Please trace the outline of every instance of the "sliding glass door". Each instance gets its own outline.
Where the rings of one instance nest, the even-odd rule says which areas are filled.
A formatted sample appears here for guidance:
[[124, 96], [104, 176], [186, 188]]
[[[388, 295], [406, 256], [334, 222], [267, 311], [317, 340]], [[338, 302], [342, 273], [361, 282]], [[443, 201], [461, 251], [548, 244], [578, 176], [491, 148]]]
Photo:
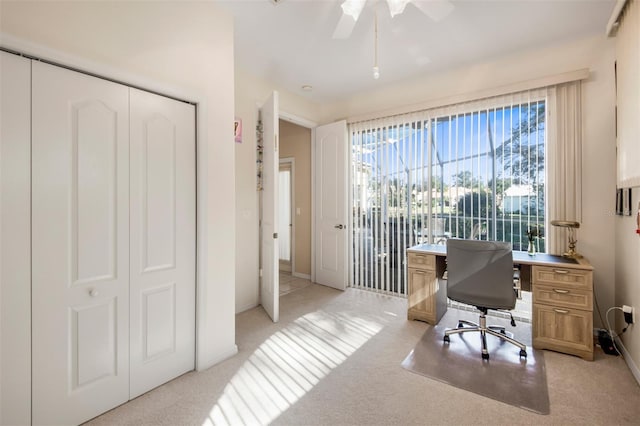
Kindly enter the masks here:
[[[509, 241], [515, 250], [527, 250], [527, 231], [533, 229], [544, 237], [545, 212], [545, 177], [546, 99], [530, 92], [385, 119], [351, 124], [349, 130], [351, 139], [352, 223], [352, 285], [377, 291], [402, 295], [406, 294], [406, 248], [422, 243], [445, 244], [448, 238], [467, 238]], [[545, 251], [544, 238], [536, 239], [539, 251]]]

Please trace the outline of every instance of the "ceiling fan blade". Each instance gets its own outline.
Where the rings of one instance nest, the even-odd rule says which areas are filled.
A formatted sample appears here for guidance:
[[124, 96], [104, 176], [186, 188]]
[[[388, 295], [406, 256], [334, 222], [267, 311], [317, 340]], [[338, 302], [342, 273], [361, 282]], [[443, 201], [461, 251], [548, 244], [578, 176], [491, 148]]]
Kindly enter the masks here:
[[448, 0], [412, 0], [411, 2], [420, 10], [434, 21], [438, 22], [442, 20], [450, 14], [454, 10], [454, 5]]
[[333, 39], [345, 39], [349, 38], [356, 24], [356, 20], [351, 16], [343, 13], [334, 31], [333, 35]]

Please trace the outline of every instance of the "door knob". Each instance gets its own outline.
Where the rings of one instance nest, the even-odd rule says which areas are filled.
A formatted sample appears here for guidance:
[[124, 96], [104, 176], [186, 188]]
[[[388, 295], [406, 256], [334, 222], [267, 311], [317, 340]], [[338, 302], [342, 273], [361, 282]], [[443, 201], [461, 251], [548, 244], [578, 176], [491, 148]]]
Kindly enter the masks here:
[[97, 297], [99, 294], [98, 290], [94, 289], [92, 289], [89, 291], [89, 295], [92, 297]]
[[337, 225], [335, 225], [334, 228], [338, 229], [342, 229], [345, 227], [341, 224]]

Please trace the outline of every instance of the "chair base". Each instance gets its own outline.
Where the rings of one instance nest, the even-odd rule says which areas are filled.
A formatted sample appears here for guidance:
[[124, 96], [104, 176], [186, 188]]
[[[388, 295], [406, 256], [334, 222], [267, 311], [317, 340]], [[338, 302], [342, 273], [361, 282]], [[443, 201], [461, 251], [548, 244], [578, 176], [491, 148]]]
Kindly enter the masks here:
[[497, 337], [514, 345], [520, 349], [520, 357], [527, 358], [526, 347], [527, 346], [506, 335], [505, 327], [497, 326], [486, 326], [486, 310], [482, 310], [480, 316], [480, 320], [479, 324], [469, 321], [463, 320], [459, 320], [457, 328], [446, 330], [443, 339], [445, 343], [450, 343], [450, 335], [455, 334], [460, 334], [468, 332], [479, 332], [481, 336], [482, 346], [482, 359], [489, 359], [489, 353], [487, 349], [486, 336], [487, 333]]

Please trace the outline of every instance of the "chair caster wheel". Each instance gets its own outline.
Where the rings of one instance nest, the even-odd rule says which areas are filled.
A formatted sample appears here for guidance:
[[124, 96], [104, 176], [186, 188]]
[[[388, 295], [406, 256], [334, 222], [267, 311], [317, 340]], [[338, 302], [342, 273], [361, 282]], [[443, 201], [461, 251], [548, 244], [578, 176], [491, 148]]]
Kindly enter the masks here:
[[520, 350], [519, 356], [522, 357], [527, 358], [527, 352], [524, 350]]
[[489, 359], [489, 354], [487, 353], [482, 353], [482, 359], [487, 360]]
[[444, 335], [443, 340], [445, 343], [449, 343], [450, 341], [450, 337], [448, 335]]

